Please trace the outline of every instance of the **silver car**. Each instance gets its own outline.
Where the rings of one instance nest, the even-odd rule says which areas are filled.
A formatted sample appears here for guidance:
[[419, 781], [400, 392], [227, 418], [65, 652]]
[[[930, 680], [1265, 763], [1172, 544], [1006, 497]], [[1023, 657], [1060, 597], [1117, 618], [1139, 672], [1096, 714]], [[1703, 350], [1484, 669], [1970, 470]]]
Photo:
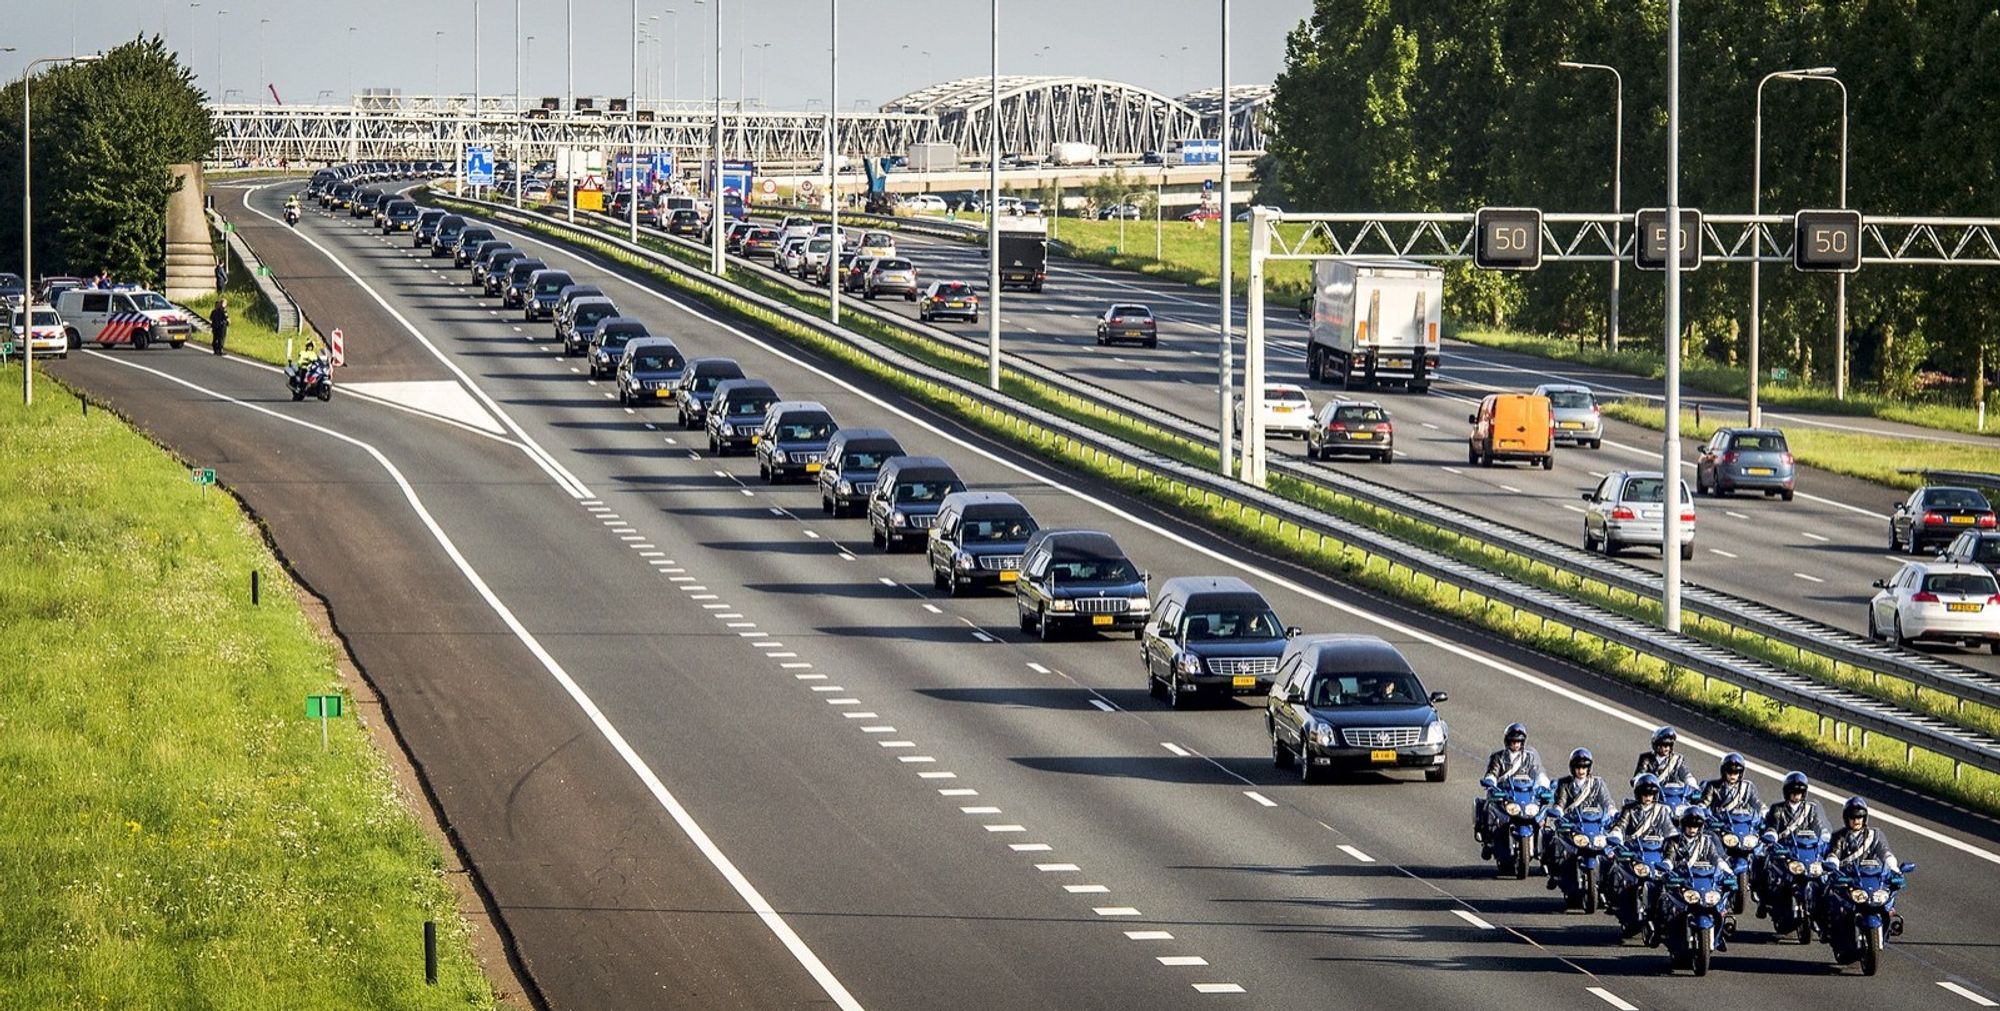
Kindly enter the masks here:
[[1886, 636], [1891, 644], [1902, 645], [1917, 641], [1958, 643], [1972, 649], [1984, 644], [2000, 656], [2000, 587], [1994, 576], [1981, 565], [1935, 561], [1906, 563], [1892, 579], [1872, 582], [1878, 592], [1870, 599], [1867, 628], [1870, 639]]
[[[1650, 546], [1665, 549], [1663, 513], [1665, 482], [1660, 471], [1622, 471], [1608, 474], [1593, 491], [1581, 493], [1586, 504], [1583, 539], [1586, 551], [1603, 550], [1607, 556], [1615, 556], [1629, 546]], [[1678, 482], [1681, 504], [1678, 522], [1680, 553], [1682, 560], [1692, 559], [1694, 549], [1695, 515], [1693, 499], [1685, 482]]]
[[1537, 386], [1533, 395], [1549, 398], [1552, 407], [1555, 442], [1601, 449], [1603, 435], [1601, 409], [1592, 390], [1582, 385], [1550, 383]]
[[917, 272], [910, 260], [899, 258], [881, 258], [874, 261], [864, 283], [864, 297], [873, 299], [885, 293], [900, 293], [909, 301], [915, 301], [918, 293]]

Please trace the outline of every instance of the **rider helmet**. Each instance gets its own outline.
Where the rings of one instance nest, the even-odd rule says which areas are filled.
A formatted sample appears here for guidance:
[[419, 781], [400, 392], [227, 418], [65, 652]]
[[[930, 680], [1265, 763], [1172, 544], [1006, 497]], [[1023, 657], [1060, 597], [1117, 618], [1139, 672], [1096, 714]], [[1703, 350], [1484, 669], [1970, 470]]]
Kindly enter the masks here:
[[1863, 798], [1856, 796], [1848, 799], [1843, 810], [1843, 819], [1848, 820], [1861, 819], [1865, 821], [1869, 815], [1869, 809], [1867, 803]]
[[1573, 770], [1579, 767], [1589, 768], [1595, 763], [1592, 754], [1587, 748], [1576, 748], [1569, 757], [1569, 767]]
[[1516, 722], [1510, 724], [1506, 729], [1504, 737], [1505, 744], [1512, 744], [1518, 741], [1524, 744], [1527, 740], [1528, 736], [1527, 730], [1524, 724]]
[[1634, 797], [1643, 798], [1650, 795], [1656, 798], [1660, 792], [1660, 784], [1657, 776], [1650, 773], [1645, 773], [1635, 777], [1633, 784]]
[[1680, 825], [1684, 828], [1702, 829], [1706, 827], [1709, 815], [1705, 808], [1698, 806], [1690, 806], [1681, 814]]
[[1656, 748], [1663, 744], [1673, 747], [1677, 742], [1677, 732], [1670, 726], [1663, 726], [1656, 730], [1653, 735], [1651, 743]]
[[1809, 779], [1804, 773], [1797, 771], [1791, 771], [1785, 776], [1782, 786], [1782, 790], [1786, 795], [1796, 792], [1803, 794], [1809, 790]]
[[1724, 756], [1721, 762], [1721, 771], [1724, 776], [1733, 773], [1742, 774], [1745, 770], [1745, 761], [1740, 754], [1732, 752]]

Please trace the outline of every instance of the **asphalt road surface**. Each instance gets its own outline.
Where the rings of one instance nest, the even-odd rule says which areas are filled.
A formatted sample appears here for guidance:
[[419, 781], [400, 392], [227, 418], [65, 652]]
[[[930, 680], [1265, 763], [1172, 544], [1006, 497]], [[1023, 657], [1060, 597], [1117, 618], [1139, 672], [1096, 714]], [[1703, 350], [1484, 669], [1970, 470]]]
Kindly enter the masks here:
[[[912, 451], [944, 454], [973, 487], [1013, 491], [1043, 523], [1108, 530], [1153, 575], [1240, 574], [1262, 588], [1287, 624], [1382, 635], [1407, 653], [1429, 688], [1450, 691], [1452, 781], [1372, 774], [1309, 787], [1272, 768], [1260, 718], [1249, 703], [1172, 712], [1147, 696], [1132, 640], [1087, 638], [1044, 644], [1018, 633], [1009, 599], [935, 594], [919, 557], [874, 552], [861, 520], [827, 520], [805, 486], [763, 486], [748, 458], [713, 459], [663, 412], [626, 411], [533, 325], [471, 291], [459, 272], [346, 219], [309, 215], [296, 234], [235, 207], [230, 214], [322, 327], [343, 326], [356, 363], [330, 403], [292, 403], [274, 371], [192, 350], [76, 354], [53, 371], [115, 405], [192, 461], [208, 465], [265, 517], [287, 558], [319, 593], [386, 702], [543, 993], [557, 1007], [1127, 1008], [1132, 1007], [1956, 1007], [1999, 996], [2000, 826], [1719, 725], [1623, 686], [1282, 563], [992, 442], [812, 356], [710, 316], [571, 251], [513, 235], [696, 354], [730, 354], [787, 396], [821, 400], [843, 424], [891, 427]], [[1778, 944], [1752, 919], [1706, 979], [1666, 975], [1661, 951], [1619, 946], [1610, 918], [1566, 915], [1540, 881], [1495, 880], [1469, 837], [1469, 805], [1483, 758], [1514, 719], [1526, 719], [1549, 762], [1581, 744], [1616, 777], [1658, 723], [1676, 723], [1703, 773], [1723, 750], [1743, 750], [1766, 793], [1793, 766], [1814, 774], [1830, 807], [1851, 791], [1870, 794], [1901, 858], [1921, 864], [1900, 906], [1911, 924], [1873, 980], [1830, 970], [1825, 947]], [[282, 192], [265, 188], [248, 201], [274, 219]]]

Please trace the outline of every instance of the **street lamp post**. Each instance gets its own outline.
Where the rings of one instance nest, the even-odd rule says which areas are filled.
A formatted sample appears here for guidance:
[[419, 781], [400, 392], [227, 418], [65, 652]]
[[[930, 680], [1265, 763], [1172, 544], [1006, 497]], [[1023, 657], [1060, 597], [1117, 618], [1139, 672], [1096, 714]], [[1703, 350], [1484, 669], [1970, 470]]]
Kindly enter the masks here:
[[714, 11], [713, 33], [714, 57], [714, 122], [711, 182], [711, 213], [709, 218], [711, 237], [711, 271], [719, 277], [725, 275], [726, 263], [724, 252], [725, 214], [722, 163], [723, 131], [722, 106], [722, 71], [721, 12], [722, 0], [711, 0]]
[[1623, 144], [1622, 121], [1622, 74], [1615, 68], [1605, 64], [1563, 61], [1558, 65], [1566, 69], [1603, 71], [1612, 75], [1615, 85], [1614, 125], [1613, 244], [1614, 255], [1611, 264], [1611, 282], [1608, 306], [1608, 349], [1616, 353], [1619, 337], [1622, 249], [1622, 150]]
[[757, 105], [760, 109], [767, 108], [765, 91], [768, 49], [773, 45], [769, 42], [755, 44], [754, 48], [760, 49], [760, 64], [759, 87], [757, 94]]
[[670, 95], [673, 102], [678, 103], [678, 27], [677, 8], [667, 8], [664, 13], [671, 19], [669, 31], [671, 54], [670, 60], [671, 70], [671, 88]]
[[358, 26], [349, 26], [346, 30], [346, 49], [348, 77], [347, 84], [350, 103], [352, 103], [356, 92], [355, 82], [353, 69], [354, 65], [353, 52], [354, 41], [358, 30]]
[[[1125, 207], [1130, 197], [1143, 195], [1143, 191], [1130, 191], [1117, 198], [1116, 207], [1119, 219], [1119, 242], [1118, 247], [1120, 252], [1125, 252], [1125, 222], [1127, 218]], [[1136, 211], [1138, 205], [1133, 205]]]
[[[1750, 265], [1750, 315], [1748, 335], [1748, 386], [1747, 390], [1748, 424], [1753, 427], [1760, 424], [1761, 278], [1762, 225], [1753, 225], [1753, 253]], [[1761, 153], [1762, 97], [1764, 87], [1774, 79], [1803, 80], [1831, 77], [1836, 68], [1827, 66], [1769, 72], [1760, 81], [1755, 92], [1755, 111], [1753, 119], [1753, 148], [1752, 215], [1761, 214]], [[1843, 145], [1841, 198], [1845, 207], [1845, 87], [1843, 83]], [[1844, 331], [1844, 317], [1840, 322]]]
[[100, 58], [94, 55], [39, 58], [29, 62], [23, 70], [23, 180], [22, 205], [23, 257], [22, 270], [25, 287], [22, 304], [24, 313], [23, 342], [24, 386], [24, 405], [32, 405], [33, 383], [33, 365], [32, 326], [34, 297], [33, 244], [31, 117], [31, 85], [34, 68], [38, 65], [90, 62]]
[[829, 176], [828, 193], [829, 212], [832, 229], [828, 251], [827, 269], [830, 323], [838, 324], [840, 313], [840, 297], [839, 258], [842, 246], [839, 230], [839, 200], [838, 191], [840, 147], [838, 139], [838, 95], [839, 1], [830, 0], [830, 49], [829, 72], [827, 164]]
[[1229, 48], [1230, 0], [1221, 0], [1220, 56], [1221, 60], [1220, 155], [1222, 216], [1219, 222], [1220, 232], [1220, 349], [1218, 367], [1218, 396], [1219, 470], [1225, 477], [1232, 473], [1233, 334], [1232, 317], [1232, 242], [1230, 156], [1230, 55]]
[[258, 51], [258, 79], [259, 107], [264, 106], [265, 98], [270, 89], [265, 67], [264, 48], [262, 44], [263, 26], [272, 22], [270, 18], [259, 18], [256, 31], [256, 43]]
[[523, 126], [521, 101], [525, 68], [523, 51], [522, 12], [522, 0], [515, 0], [515, 83], [513, 99], [513, 111], [514, 123], [511, 131], [513, 142], [513, 180], [515, 201], [517, 209], [523, 205], [525, 177], [522, 168], [521, 138]]
[[[194, 46], [198, 35], [198, 16], [196, 12], [202, 5], [198, 0], [192, 0], [188, 5], [189, 12], [188, 19], [188, 31], [187, 35], [188, 47], [187, 61], [191, 71], [196, 61]], [[13, 51], [12, 46], [4, 51]], [[219, 81], [215, 87], [220, 88]]]
[[[1679, 126], [1680, 46], [1679, 0], [1669, 0], [1667, 87], [1666, 218], [1669, 238], [1666, 256], [1664, 329], [1665, 379], [1664, 424], [1661, 457], [1662, 474], [1663, 580], [1663, 627], [1671, 633], [1681, 631], [1681, 553], [1680, 516], [1687, 505], [1680, 500], [1680, 450], [1679, 445], [1681, 286], [1679, 159], [1678, 130]], [[1699, 236], [1689, 236], [1690, 241], [1699, 241]]]
[[231, 12], [226, 9], [218, 8], [216, 12], [217, 16], [216, 40], [216, 94], [220, 96], [224, 94], [223, 79], [223, 18]]
[[988, 353], [988, 387], [997, 391], [1000, 387], [1000, 339], [1001, 305], [998, 231], [999, 209], [1000, 108], [999, 101], [998, 70], [1000, 39], [1000, 17], [999, 0], [991, 0], [991, 56], [988, 119], [988, 147], [989, 191], [986, 202], [989, 255]]

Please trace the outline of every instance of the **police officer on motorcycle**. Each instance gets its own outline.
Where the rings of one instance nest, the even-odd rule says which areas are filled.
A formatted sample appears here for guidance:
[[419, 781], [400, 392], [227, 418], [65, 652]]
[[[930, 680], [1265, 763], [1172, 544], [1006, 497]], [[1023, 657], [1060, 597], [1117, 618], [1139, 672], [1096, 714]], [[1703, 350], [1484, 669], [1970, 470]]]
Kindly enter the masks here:
[[[1570, 775], [1557, 781], [1550, 807], [1550, 817], [1541, 848], [1545, 861], [1554, 848], [1551, 844], [1558, 820], [1593, 807], [1610, 814], [1617, 805], [1606, 781], [1593, 773], [1594, 757], [1587, 748], [1577, 748], [1571, 752], [1568, 763]], [[1550, 890], [1558, 887], [1557, 879], [1550, 874], [1547, 886]]]
[[[1524, 724], [1516, 722], [1509, 725], [1504, 733], [1503, 749], [1491, 753], [1483, 780], [1495, 783], [1505, 783], [1518, 776], [1526, 776], [1532, 779], [1536, 787], [1546, 787], [1548, 778], [1536, 751], [1527, 744], [1528, 734]], [[1475, 804], [1475, 836], [1482, 844], [1481, 860], [1493, 859], [1493, 851], [1489, 836], [1495, 820], [1487, 798], [1481, 797]]]
[[1827, 858], [1838, 862], [1843, 871], [1851, 872], [1855, 864], [1865, 860], [1879, 861], [1884, 867], [1896, 867], [1898, 863], [1883, 832], [1869, 825], [1869, 809], [1866, 801], [1858, 796], [1849, 798], [1843, 809], [1844, 826], [1834, 832], [1830, 839], [1826, 854]]
[[[1635, 778], [1633, 785], [1634, 799], [1625, 804], [1607, 827], [1607, 836], [1614, 846], [1622, 846], [1626, 840], [1655, 836], [1663, 839], [1673, 834], [1673, 820], [1671, 810], [1660, 802], [1660, 786], [1657, 777], [1650, 773], [1642, 773]], [[1643, 919], [1650, 922], [1657, 882], [1649, 880], [1636, 886], [1643, 889], [1637, 907]], [[1612, 863], [1607, 862], [1604, 885], [1607, 892], [1613, 889]], [[1626, 937], [1631, 936], [1640, 926], [1636, 923], [1625, 923]], [[1622, 923], [1625, 914], [1620, 913]]]
[[1684, 757], [1676, 752], [1677, 732], [1670, 726], [1664, 726], [1655, 731], [1651, 741], [1651, 749], [1640, 755], [1635, 766], [1634, 777], [1650, 773], [1661, 783], [1683, 783], [1691, 792], [1701, 785], [1689, 768]]
[[[1706, 862], [1718, 866], [1726, 865], [1728, 857], [1722, 843], [1709, 829], [1710, 813], [1699, 805], [1689, 805], [1678, 820], [1681, 831], [1667, 840], [1662, 852], [1662, 867], [1671, 873], [1685, 873], [1689, 865], [1698, 862]], [[1717, 933], [1717, 950], [1724, 950], [1724, 935]], [[1655, 924], [1660, 920], [1656, 909]], [[1653, 898], [1658, 901], [1657, 889]]]
[[1709, 781], [1703, 785], [1695, 802], [1718, 815], [1735, 812], [1760, 813], [1764, 807], [1755, 785], [1744, 777], [1745, 761], [1739, 753], [1729, 753], [1722, 759], [1719, 777]]
[[[1763, 816], [1762, 829], [1784, 840], [1799, 832], [1828, 833], [1828, 822], [1819, 804], [1808, 797], [1810, 780], [1803, 772], [1791, 771], [1783, 779], [1781, 789], [1783, 799], [1769, 805]], [[1768, 848], [1753, 871], [1753, 882], [1759, 901], [1756, 915], [1761, 918], [1768, 914], [1765, 898], [1771, 880], [1769, 862], [1778, 858]]]

